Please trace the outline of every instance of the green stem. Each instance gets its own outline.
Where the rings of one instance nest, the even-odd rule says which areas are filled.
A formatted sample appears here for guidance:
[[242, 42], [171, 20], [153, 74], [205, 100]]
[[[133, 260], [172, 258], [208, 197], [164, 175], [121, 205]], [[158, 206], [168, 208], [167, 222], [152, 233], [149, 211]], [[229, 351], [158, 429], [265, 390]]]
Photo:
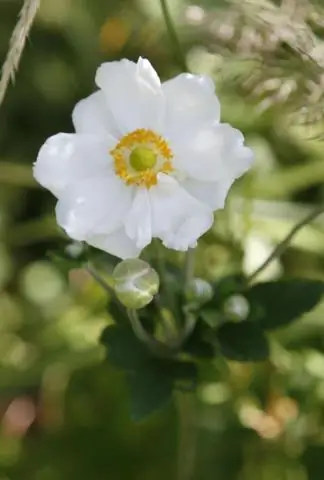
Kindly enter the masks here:
[[190, 247], [186, 253], [186, 254], [184, 270], [184, 290], [186, 291], [189, 287], [194, 275], [195, 265], [195, 249], [191, 248]]
[[301, 229], [312, 221], [320, 215], [324, 213], [324, 205], [318, 206], [303, 219], [295, 225], [285, 238], [281, 241], [267, 259], [263, 262], [261, 266], [256, 269], [247, 279], [247, 283], [251, 283], [273, 260], [280, 256], [289, 245], [292, 239]]
[[133, 330], [138, 339], [144, 343], [149, 349], [152, 353], [159, 357], [168, 358], [173, 357], [178, 350], [172, 346], [168, 346], [168, 345], [161, 342], [148, 333], [144, 328], [139, 318], [136, 310], [132, 309], [127, 309], [127, 313]]
[[168, 33], [171, 44], [173, 48], [175, 58], [179, 66], [183, 72], [189, 72], [186, 62], [185, 56], [182, 50], [182, 48], [172, 19], [170, 13], [167, 3], [167, 0], [160, 0], [163, 15], [165, 23]]
[[156, 254], [157, 264], [157, 268], [160, 278], [161, 289], [170, 311], [173, 313], [175, 321], [178, 327], [181, 328], [182, 324], [181, 323], [181, 316], [176, 304], [175, 300], [174, 293], [170, 287], [168, 280], [168, 271], [166, 265], [164, 251], [165, 250], [163, 246], [159, 241], [155, 239]]
[[165, 264], [165, 260], [162, 249], [163, 247], [157, 239], [153, 239], [155, 249], [156, 259], [156, 267], [162, 283], [164, 282], [167, 276], [167, 272]]
[[178, 471], [177, 480], [193, 480], [195, 473], [195, 469], [197, 446], [196, 412], [196, 398], [194, 394], [182, 394], [179, 398], [178, 408], [179, 416], [179, 434], [178, 467]]
[[[112, 300], [114, 300], [120, 313], [123, 319], [126, 313], [126, 310], [116, 297], [114, 289], [105, 281], [97, 271], [91, 264], [89, 261], [87, 264], [82, 267], [90, 274], [90, 275], [108, 294]], [[115, 316], [114, 319], [117, 325], [118, 324], [123, 325], [122, 320], [121, 322], [117, 316]]]
[[115, 293], [112, 287], [108, 285], [108, 284], [92, 266], [91, 266], [89, 262], [88, 264], [84, 266], [84, 268], [92, 277], [108, 294], [113, 297], [115, 296]]

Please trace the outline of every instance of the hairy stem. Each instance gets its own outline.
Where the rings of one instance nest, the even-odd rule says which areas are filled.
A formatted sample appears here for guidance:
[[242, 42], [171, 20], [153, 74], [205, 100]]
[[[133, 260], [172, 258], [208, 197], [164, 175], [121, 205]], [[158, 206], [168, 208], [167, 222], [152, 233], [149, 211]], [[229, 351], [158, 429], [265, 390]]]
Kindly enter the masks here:
[[90, 265], [90, 262], [83, 267], [92, 277], [109, 295], [114, 297], [115, 295], [113, 288], [107, 283], [95, 269], [95, 268]]
[[9, 49], [4, 63], [2, 69], [2, 73], [0, 81], [0, 106], [4, 98], [11, 79], [13, 82], [17, 71], [19, 64], [26, 42], [29, 33], [33, 24], [37, 12], [40, 5], [40, 0], [25, 0], [22, 8], [20, 12], [18, 21], [14, 29], [10, 40]]
[[247, 278], [247, 282], [250, 283], [255, 280], [256, 277], [275, 259], [280, 256], [289, 245], [293, 237], [305, 226], [311, 222], [320, 215], [324, 213], [324, 206], [320, 205], [315, 208], [305, 217], [301, 221], [296, 224], [288, 234], [277, 246], [274, 250], [264, 262], [251, 275]]

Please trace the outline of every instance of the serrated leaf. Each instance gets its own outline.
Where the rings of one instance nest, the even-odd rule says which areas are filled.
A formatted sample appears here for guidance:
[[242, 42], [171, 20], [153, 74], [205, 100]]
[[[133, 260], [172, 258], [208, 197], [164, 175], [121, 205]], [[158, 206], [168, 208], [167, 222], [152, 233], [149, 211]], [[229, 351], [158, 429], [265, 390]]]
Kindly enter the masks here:
[[100, 341], [107, 349], [107, 359], [114, 365], [119, 368], [129, 371], [134, 371], [142, 368], [149, 364], [153, 359], [150, 353], [145, 346], [139, 341], [130, 328], [122, 327], [114, 325], [106, 327], [101, 336]]
[[274, 329], [288, 324], [314, 308], [319, 302], [324, 292], [324, 282], [300, 279], [293, 279], [274, 282], [261, 283], [254, 286], [246, 292], [246, 297], [251, 306], [251, 313], [250, 317], [254, 316], [259, 325], [266, 330]]
[[217, 337], [222, 354], [231, 360], [244, 361], [262, 361], [269, 357], [269, 349], [268, 342], [261, 328], [256, 323], [245, 321], [241, 323], [228, 323], [221, 326], [217, 332]]
[[171, 377], [157, 369], [153, 368], [151, 369], [147, 369], [140, 372], [129, 374], [127, 379], [130, 393], [130, 402], [131, 416], [134, 421], [142, 421], [155, 412], [166, 406], [170, 401], [172, 397], [173, 383]]

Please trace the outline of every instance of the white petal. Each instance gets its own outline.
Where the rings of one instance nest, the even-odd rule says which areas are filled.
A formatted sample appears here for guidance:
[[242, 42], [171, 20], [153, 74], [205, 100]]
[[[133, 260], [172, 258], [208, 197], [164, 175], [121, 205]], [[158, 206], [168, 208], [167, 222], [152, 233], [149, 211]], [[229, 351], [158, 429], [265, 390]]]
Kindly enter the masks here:
[[123, 134], [141, 128], [149, 128], [153, 130], [159, 131], [161, 127], [164, 116], [164, 99], [159, 78], [148, 60], [140, 58], [137, 64], [128, 60], [124, 60], [104, 63], [98, 68], [96, 76], [96, 83], [103, 91], [106, 98], [107, 104], [113, 115], [120, 130]]
[[233, 179], [226, 179], [215, 182], [204, 182], [192, 179], [188, 179], [181, 183], [181, 186], [187, 190], [189, 194], [208, 206], [214, 211], [224, 208], [227, 195], [234, 181]]
[[160, 173], [157, 185], [149, 190], [149, 195], [151, 204], [152, 218], [152, 232], [154, 237], [160, 238], [166, 246], [178, 250], [185, 250], [196, 245], [198, 238], [210, 228], [213, 222], [212, 210], [191, 196], [172, 178]]
[[117, 139], [119, 135], [114, 119], [106, 103], [106, 98], [102, 91], [98, 91], [77, 103], [72, 114], [72, 118], [75, 129], [77, 133], [100, 134], [104, 134], [108, 133]]
[[188, 136], [188, 132], [192, 131], [196, 125], [209, 124], [220, 121], [220, 105], [217, 97], [215, 94], [215, 89], [212, 79], [206, 76], [187, 74], [184, 73], [164, 83], [162, 87], [166, 100], [166, 108], [165, 133], [168, 138], [172, 138], [176, 135]]
[[137, 247], [142, 249], [151, 242], [152, 238], [151, 210], [147, 188], [138, 188], [130, 210], [127, 215], [124, 222], [126, 232], [129, 237], [135, 242]]
[[99, 177], [113, 174], [113, 161], [109, 154], [109, 150], [115, 145], [115, 140], [108, 136], [100, 137], [92, 135], [84, 135], [60, 133], [49, 138], [41, 148], [34, 166], [33, 171], [34, 176], [39, 183], [57, 196], [70, 184], [80, 179], [91, 177]]
[[174, 232], [169, 232], [163, 239], [163, 244], [168, 248], [169, 248], [181, 251], [185, 251], [189, 248], [196, 248], [198, 240], [204, 233], [210, 229], [213, 223], [214, 218], [210, 210], [209, 214], [206, 212], [203, 214], [200, 212], [193, 213], [191, 217], [185, 219], [178, 229]]
[[56, 209], [57, 222], [66, 232], [70, 237], [76, 240], [86, 240], [95, 235], [103, 234], [108, 235], [121, 227], [123, 218], [130, 207], [132, 199], [133, 189], [127, 186], [117, 177], [113, 176], [105, 178], [100, 178], [81, 180], [74, 184], [64, 191], [58, 202]]
[[236, 179], [250, 168], [253, 160], [253, 154], [252, 150], [244, 145], [244, 138], [241, 132], [227, 124], [219, 124], [211, 127], [203, 127], [198, 129], [184, 141], [180, 138], [175, 141], [172, 147], [175, 156], [173, 162], [175, 168], [182, 172], [184, 172], [192, 178], [203, 181], [217, 181], [221, 179]]
[[122, 259], [135, 258], [139, 256], [141, 249], [136, 246], [134, 242], [127, 235], [124, 228], [122, 228], [109, 235], [102, 235], [90, 237], [87, 241], [87, 243], [108, 253]]

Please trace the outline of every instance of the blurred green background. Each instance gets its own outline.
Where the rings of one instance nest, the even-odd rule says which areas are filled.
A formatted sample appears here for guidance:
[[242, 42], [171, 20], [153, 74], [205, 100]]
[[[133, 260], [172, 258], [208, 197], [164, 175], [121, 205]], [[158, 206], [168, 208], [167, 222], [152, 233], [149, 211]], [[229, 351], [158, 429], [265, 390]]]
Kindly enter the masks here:
[[[10, 87], [0, 113], [0, 480], [166, 480], [323, 480], [324, 465], [324, 305], [272, 338], [272, 360], [260, 365], [241, 364], [215, 365], [202, 373], [202, 384], [196, 395], [181, 395], [168, 410], [155, 415], [144, 425], [134, 425], [129, 418], [126, 388], [121, 374], [102, 362], [103, 353], [97, 343], [102, 328], [110, 322], [104, 293], [79, 269], [65, 275], [48, 259], [47, 251], [56, 247], [61, 238], [53, 217], [54, 199], [33, 182], [31, 168], [41, 144], [52, 134], [72, 131], [71, 112], [76, 102], [94, 91], [94, 73], [100, 61], [147, 56], [164, 79], [179, 73], [157, 0], [43, 0], [26, 47], [14, 87]], [[241, 269], [250, 274], [299, 220], [324, 199], [323, 87], [324, 75], [324, 13], [321, 1], [312, 4], [305, 0], [247, 1], [206, 0], [192, 4], [184, 0], [169, 1], [190, 70], [213, 76], [223, 107], [222, 118], [243, 130], [256, 155], [255, 169], [233, 187], [225, 211], [217, 213], [214, 229], [203, 240], [197, 256], [197, 273], [210, 280]], [[260, 279], [275, 279], [282, 275], [324, 279], [324, 215], [303, 229], [282, 256], [267, 268]], [[22, 2], [13, 0], [0, 0], [0, 59], [2, 64]]]

